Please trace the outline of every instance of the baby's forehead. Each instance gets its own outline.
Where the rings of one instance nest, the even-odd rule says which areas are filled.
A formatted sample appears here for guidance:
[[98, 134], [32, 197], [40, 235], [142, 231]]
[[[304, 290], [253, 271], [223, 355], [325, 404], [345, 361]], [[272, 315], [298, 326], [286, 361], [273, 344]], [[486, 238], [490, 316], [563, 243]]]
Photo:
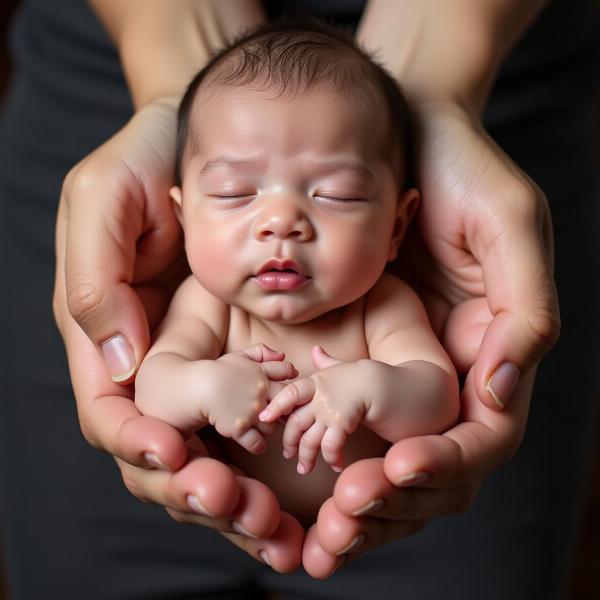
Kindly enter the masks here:
[[[257, 120], [260, 113], [261, 124], [275, 128], [281, 125], [279, 105], [293, 107], [287, 111], [283, 111], [287, 118], [286, 122], [295, 122], [302, 131], [302, 121], [308, 125], [319, 118], [333, 129], [344, 128], [345, 134], [370, 145], [374, 142], [387, 154], [392, 143], [390, 132], [389, 116], [375, 93], [348, 93], [331, 85], [322, 84], [293, 90], [283, 90], [276, 85], [263, 82], [240, 85], [225, 85], [218, 82], [205, 82], [208, 84], [199, 88], [190, 109], [185, 143], [187, 156], [195, 155], [204, 148], [203, 140], [227, 130], [230, 135], [242, 137], [247, 129], [236, 121], [235, 111], [243, 105], [247, 119], [256, 110]], [[237, 131], [234, 124], [240, 125]]]

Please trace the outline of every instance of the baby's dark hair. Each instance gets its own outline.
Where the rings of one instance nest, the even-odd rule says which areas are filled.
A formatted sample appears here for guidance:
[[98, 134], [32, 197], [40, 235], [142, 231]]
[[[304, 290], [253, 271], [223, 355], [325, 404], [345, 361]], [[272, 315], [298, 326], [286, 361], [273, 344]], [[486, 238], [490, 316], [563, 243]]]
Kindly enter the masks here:
[[216, 53], [190, 83], [179, 106], [176, 154], [176, 182], [180, 186], [182, 165], [190, 131], [190, 117], [195, 97], [203, 85], [243, 86], [253, 84], [259, 89], [275, 88], [280, 93], [276, 97], [301, 93], [317, 86], [350, 95], [356, 100], [365, 102], [382, 102], [388, 114], [389, 134], [385, 147], [398, 163], [396, 169], [405, 182], [411, 177], [409, 142], [409, 113], [405, 98], [396, 81], [365, 51], [359, 47], [349, 33], [313, 19], [277, 21], [253, 28]]

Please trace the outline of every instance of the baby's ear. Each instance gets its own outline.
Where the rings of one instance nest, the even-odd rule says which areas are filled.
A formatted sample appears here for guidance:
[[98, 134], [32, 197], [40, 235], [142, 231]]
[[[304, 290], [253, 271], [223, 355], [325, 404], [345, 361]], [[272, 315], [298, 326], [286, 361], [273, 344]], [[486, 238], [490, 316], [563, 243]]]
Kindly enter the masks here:
[[182, 205], [182, 189], [178, 186], [172, 186], [169, 191], [169, 195], [173, 202], [173, 207], [177, 218], [180, 224], [183, 224]]
[[420, 202], [420, 193], [414, 188], [410, 188], [403, 192], [398, 201], [395, 222], [388, 257], [388, 261], [392, 261], [396, 258], [399, 247], [403, 239], [409, 224], [416, 213]]

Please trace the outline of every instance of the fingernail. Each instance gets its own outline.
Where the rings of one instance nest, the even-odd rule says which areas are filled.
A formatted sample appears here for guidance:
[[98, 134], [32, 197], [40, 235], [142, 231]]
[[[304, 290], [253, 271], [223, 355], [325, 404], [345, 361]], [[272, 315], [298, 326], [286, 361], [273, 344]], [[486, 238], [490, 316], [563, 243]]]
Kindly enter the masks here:
[[520, 375], [520, 371], [513, 363], [505, 362], [499, 366], [485, 385], [485, 389], [492, 397], [499, 408], [504, 408], [510, 397], [518, 381]]
[[306, 468], [302, 463], [298, 463], [297, 468], [297, 472], [300, 474], [305, 474], [306, 472]]
[[145, 452], [143, 456], [147, 464], [152, 467], [157, 469], [164, 470], [169, 470], [167, 466], [162, 463], [159, 458], [155, 453]]
[[256, 536], [247, 531], [240, 523], [236, 521], [232, 521], [232, 525], [231, 523], [232, 528], [235, 532], [253, 539], [260, 539]]
[[343, 471], [343, 467], [335, 465], [332, 465], [331, 467], [333, 471], [337, 473], [341, 473]]
[[262, 561], [263, 562], [269, 566], [271, 566], [271, 564], [267, 553], [264, 549], [259, 552], [259, 556]]
[[363, 533], [359, 533], [344, 549], [337, 553], [337, 555], [347, 554], [347, 553], [355, 551], [361, 546], [362, 546], [367, 536]]
[[112, 380], [116, 382], [124, 381], [130, 378], [136, 370], [135, 360], [132, 348], [124, 336], [118, 333], [101, 344], [101, 348], [106, 365]]
[[402, 476], [397, 479], [395, 485], [398, 487], [406, 487], [419, 485], [426, 482], [431, 478], [431, 474], [427, 472], [414, 472]]
[[214, 515], [205, 509], [205, 508], [199, 500], [195, 495], [189, 494], [186, 499], [188, 507], [195, 512], [201, 515], [205, 516], [214, 517]]
[[361, 516], [367, 513], [376, 512], [384, 506], [385, 502], [383, 499], [374, 499], [367, 504], [353, 512], [351, 516]]
[[269, 411], [266, 409], [259, 414], [259, 420], [264, 421], [269, 417]]

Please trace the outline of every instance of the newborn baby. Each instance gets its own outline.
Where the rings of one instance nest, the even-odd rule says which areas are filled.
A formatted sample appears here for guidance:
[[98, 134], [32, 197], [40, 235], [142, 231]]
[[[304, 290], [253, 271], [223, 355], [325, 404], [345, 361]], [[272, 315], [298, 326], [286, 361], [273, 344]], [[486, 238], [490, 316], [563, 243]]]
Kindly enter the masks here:
[[419, 299], [405, 283], [383, 270], [394, 259], [418, 203], [418, 191], [407, 186], [407, 108], [395, 81], [342, 33], [321, 25], [285, 23], [262, 26], [225, 48], [192, 81], [179, 109], [178, 185], [170, 193], [184, 230], [186, 251], [192, 274], [179, 288], [136, 378], [136, 404], [143, 413], [162, 419], [188, 435], [210, 425], [216, 430], [223, 455], [247, 474], [266, 483], [276, 493], [283, 508], [307, 523], [314, 521], [319, 507], [332, 493], [337, 474], [348, 462], [384, 454], [390, 443], [411, 436], [438, 433], [450, 427], [458, 417], [458, 385], [454, 368], [435, 336]]

